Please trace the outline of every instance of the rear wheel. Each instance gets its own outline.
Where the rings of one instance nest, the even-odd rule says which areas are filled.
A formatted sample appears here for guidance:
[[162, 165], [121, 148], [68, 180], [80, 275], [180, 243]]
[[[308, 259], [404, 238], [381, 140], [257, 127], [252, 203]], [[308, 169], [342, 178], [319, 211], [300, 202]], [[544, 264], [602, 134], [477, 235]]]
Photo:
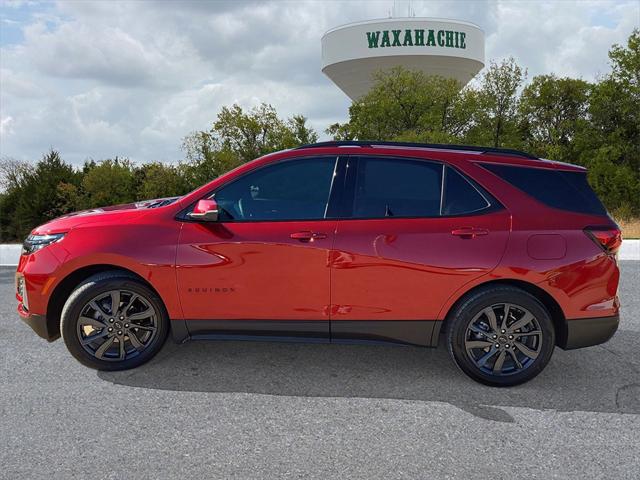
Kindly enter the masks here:
[[152, 358], [161, 348], [167, 336], [168, 330], [168, 317], [162, 302], [152, 290], [134, 277], [122, 272], [107, 272], [89, 278], [75, 289], [67, 301], [63, 309], [61, 319], [61, 332], [65, 343], [71, 354], [84, 365], [99, 370], [121, 370], [137, 367]]
[[555, 332], [550, 316], [543, 304], [532, 295], [518, 288], [505, 286], [498, 286], [487, 288], [474, 293], [460, 303], [451, 314], [447, 338], [448, 347], [452, 357], [461, 370], [476, 381], [493, 386], [510, 386], [520, 384], [530, 380], [540, 373], [550, 360], [555, 344]]

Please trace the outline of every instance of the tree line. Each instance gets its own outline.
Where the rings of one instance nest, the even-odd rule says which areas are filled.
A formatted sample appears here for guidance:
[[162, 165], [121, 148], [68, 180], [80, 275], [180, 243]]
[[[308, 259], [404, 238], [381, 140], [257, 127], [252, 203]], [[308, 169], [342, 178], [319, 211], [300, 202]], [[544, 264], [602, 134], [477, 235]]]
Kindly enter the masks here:
[[[456, 81], [398, 68], [379, 73], [372, 91], [350, 105], [348, 122], [330, 125], [325, 132], [335, 140], [387, 140], [495, 146], [525, 150], [542, 157], [583, 165], [589, 168], [589, 181], [612, 214], [623, 220], [640, 216], [640, 30], [634, 30], [625, 46], [614, 45], [609, 52], [611, 70], [594, 82], [549, 74], [536, 76], [527, 83], [527, 72], [512, 59], [491, 63], [478, 81], [463, 88]], [[268, 153], [317, 141], [318, 135], [301, 114], [282, 120], [271, 105], [263, 104], [247, 111], [237, 105], [223, 107], [208, 130], [194, 132], [182, 140], [184, 159], [175, 165], [154, 162], [137, 165], [125, 158], [86, 161], [80, 169], [62, 160], [58, 151], [49, 151], [36, 164], [4, 158], [0, 162], [0, 242], [20, 240], [34, 227], [52, 218], [76, 210], [184, 194], [238, 165]]]

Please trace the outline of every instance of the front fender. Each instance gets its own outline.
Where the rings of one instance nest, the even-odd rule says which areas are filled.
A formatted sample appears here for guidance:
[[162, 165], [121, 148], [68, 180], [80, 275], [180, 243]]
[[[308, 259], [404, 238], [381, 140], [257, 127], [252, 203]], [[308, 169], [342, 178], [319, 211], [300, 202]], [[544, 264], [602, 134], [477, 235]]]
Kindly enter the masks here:
[[[180, 223], [176, 222], [168, 225], [156, 224], [141, 225], [135, 224], [112, 226], [90, 226], [85, 228], [79, 227], [68, 232], [64, 239], [31, 256], [47, 255], [50, 260], [48, 264], [56, 266], [47, 272], [40, 272], [41, 283], [39, 288], [40, 298], [35, 300], [38, 307], [37, 313], [45, 314], [51, 295], [62, 282], [75, 272], [90, 267], [120, 268], [135, 273], [151, 285], [163, 300], [171, 319], [182, 319], [182, 311], [177, 293], [175, 264], [179, 227]], [[52, 262], [53, 257], [58, 261]]]

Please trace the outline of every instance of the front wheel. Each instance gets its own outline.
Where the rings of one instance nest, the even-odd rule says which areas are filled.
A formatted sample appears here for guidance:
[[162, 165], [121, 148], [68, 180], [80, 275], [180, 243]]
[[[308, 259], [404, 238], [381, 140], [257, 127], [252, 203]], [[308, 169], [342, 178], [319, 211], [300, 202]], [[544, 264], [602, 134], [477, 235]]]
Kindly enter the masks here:
[[167, 336], [169, 325], [168, 316], [161, 300], [151, 289], [134, 277], [122, 272], [106, 272], [89, 278], [75, 289], [65, 304], [61, 317], [61, 334], [70, 353], [85, 366], [99, 370], [122, 370], [137, 367], [152, 358], [161, 348]]
[[470, 295], [459, 304], [451, 314], [447, 336], [448, 348], [453, 359], [460, 369], [470, 377], [478, 382], [493, 386], [512, 386], [529, 381], [541, 372], [550, 360], [555, 346], [555, 332], [551, 318], [547, 310], [541, 302], [529, 293], [514, 287], [504, 286], [496, 286], [480, 290]]

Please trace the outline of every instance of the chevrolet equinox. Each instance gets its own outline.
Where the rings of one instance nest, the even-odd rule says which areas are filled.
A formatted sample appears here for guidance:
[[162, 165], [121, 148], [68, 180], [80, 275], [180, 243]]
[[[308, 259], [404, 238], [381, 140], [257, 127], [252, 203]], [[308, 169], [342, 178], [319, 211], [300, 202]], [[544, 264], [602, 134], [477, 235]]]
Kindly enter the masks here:
[[555, 348], [572, 349], [604, 343], [617, 331], [619, 317], [617, 252], [622, 234], [588, 184], [584, 168], [505, 149], [382, 142], [324, 142], [270, 154], [245, 164], [182, 197], [100, 208], [67, 215], [35, 228], [25, 241], [16, 276], [18, 314], [37, 334], [51, 342], [61, 336], [71, 354], [84, 365], [101, 370], [121, 370], [139, 366], [155, 356], [169, 334], [177, 343], [192, 339], [237, 339], [308, 340], [316, 342], [383, 342], [424, 346], [445, 344], [458, 367], [474, 380], [493, 386], [515, 385], [533, 379], [548, 363]]

